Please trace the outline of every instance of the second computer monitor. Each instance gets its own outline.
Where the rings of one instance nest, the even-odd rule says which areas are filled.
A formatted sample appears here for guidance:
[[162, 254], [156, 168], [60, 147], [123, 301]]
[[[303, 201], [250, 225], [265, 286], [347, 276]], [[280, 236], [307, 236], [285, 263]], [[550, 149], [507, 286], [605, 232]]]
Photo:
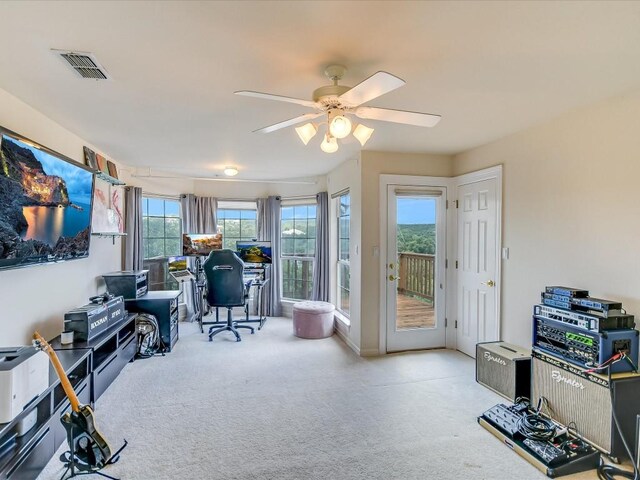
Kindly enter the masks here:
[[222, 248], [222, 234], [195, 234], [185, 233], [183, 236], [183, 256], [208, 256], [212, 250], [218, 250]]
[[272, 253], [271, 242], [267, 241], [236, 241], [236, 248], [238, 256], [246, 263], [259, 264], [272, 264]]

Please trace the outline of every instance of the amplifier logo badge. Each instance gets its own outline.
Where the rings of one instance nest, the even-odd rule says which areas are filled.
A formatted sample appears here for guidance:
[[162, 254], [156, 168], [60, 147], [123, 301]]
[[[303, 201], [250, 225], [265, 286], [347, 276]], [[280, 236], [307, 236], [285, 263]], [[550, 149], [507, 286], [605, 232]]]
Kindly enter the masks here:
[[495, 362], [504, 366], [506, 366], [506, 362], [502, 359], [498, 357], [491, 355], [490, 352], [484, 352], [484, 356], [485, 360]]
[[584, 384], [573, 379], [564, 376], [561, 372], [557, 370], [552, 370], [552, 378], [555, 382], [559, 383], [563, 382], [570, 386], [584, 390], [585, 388]]

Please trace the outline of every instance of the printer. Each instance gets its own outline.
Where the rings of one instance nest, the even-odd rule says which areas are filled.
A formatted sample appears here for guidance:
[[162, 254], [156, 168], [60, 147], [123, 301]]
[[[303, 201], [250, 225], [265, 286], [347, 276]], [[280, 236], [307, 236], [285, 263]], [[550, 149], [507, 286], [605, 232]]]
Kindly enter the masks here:
[[49, 386], [49, 359], [47, 354], [30, 346], [0, 348], [0, 424], [12, 421], [35, 398], [44, 392]]

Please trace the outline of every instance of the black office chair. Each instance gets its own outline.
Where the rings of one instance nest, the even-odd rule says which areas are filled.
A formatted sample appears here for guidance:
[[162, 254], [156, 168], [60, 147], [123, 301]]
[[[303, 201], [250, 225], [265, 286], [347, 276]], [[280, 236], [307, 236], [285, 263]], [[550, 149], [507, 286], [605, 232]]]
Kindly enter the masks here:
[[237, 342], [242, 341], [237, 329], [245, 328], [254, 333], [254, 327], [239, 324], [233, 320], [232, 307], [244, 306], [247, 313], [248, 292], [243, 277], [244, 263], [232, 250], [224, 249], [222, 250], [213, 250], [202, 265], [207, 281], [207, 290], [206, 297], [208, 304], [212, 307], [226, 307], [228, 312], [226, 325], [217, 329], [215, 325], [209, 329], [209, 342], [217, 334], [224, 331], [231, 331], [235, 336]]

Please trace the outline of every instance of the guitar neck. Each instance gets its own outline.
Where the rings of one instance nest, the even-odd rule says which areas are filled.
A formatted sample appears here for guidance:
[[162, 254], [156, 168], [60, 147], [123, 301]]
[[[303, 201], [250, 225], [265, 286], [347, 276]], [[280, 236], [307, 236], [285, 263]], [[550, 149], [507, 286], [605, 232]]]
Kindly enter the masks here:
[[79, 412], [79, 407], [80, 403], [70, 382], [54, 350], [50, 346], [45, 350], [49, 357], [59, 378], [64, 391], [71, 405], [72, 410], [75, 412]]

